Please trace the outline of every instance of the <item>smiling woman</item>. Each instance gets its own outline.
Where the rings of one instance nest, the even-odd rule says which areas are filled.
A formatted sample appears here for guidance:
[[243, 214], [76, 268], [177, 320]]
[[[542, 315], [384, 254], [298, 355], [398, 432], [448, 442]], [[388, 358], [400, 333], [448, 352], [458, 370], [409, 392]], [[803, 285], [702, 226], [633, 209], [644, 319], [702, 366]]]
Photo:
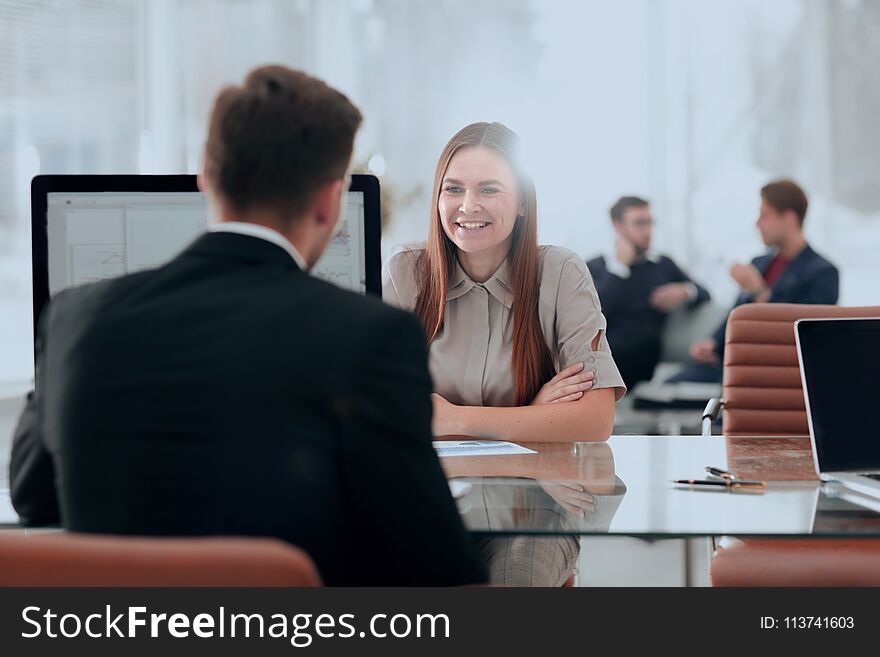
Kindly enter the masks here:
[[520, 199], [520, 193], [512, 168], [498, 152], [483, 144], [459, 150], [451, 160], [441, 183], [438, 204], [438, 209], [445, 234], [457, 247], [459, 260], [464, 268], [471, 273], [476, 282], [483, 283], [494, 273], [506, 258], [512, 243], [512, 234], [518, 217], [523, 216], [525, 209]]
[[[625, 387], [610, 353], [598, 297], [585, 263], [575, 253], [558, 247], [538, 246], [536, 190], [517, 162], [515, 133], [499, 123], [476, 123], [459, 130], [443, 150], [436, 169], [427, 243], [404, 247], [392, 257], [383, 293], [384, 300], [417, 313], [430, 344], [430, 364], [434, 387], [434, 435], [461, 434], [520, 440], [606, 440], [612, 429], [615, 399], [624, 395]], [[498, 584], [558, 586], [570, 576], [579, 552], [577, 539], [516, 536], [480, 539], [477, 546], [490, 572], [491, 581]], [[563, 492], [581, 499], [582, 489]]]
[[430, 344], [431, 371], [435, 386], [435, 434], [464, 434], [520, 440], [605, 440], [611, 432], [615, 402], [625, 390], [605, 337], [605, 323], [593, 282], [583, 261], [568, 249], [537, 245], [537, 208], [535, 188], [516, 159], [517, 136], [500, 123], [477, 123], [464, 127], [449, 141], [440, 156], [435, 174], [427, 243], [404, 245], [392, 257], [382, 296], [389, 302], [415, 312], [424, 327]]

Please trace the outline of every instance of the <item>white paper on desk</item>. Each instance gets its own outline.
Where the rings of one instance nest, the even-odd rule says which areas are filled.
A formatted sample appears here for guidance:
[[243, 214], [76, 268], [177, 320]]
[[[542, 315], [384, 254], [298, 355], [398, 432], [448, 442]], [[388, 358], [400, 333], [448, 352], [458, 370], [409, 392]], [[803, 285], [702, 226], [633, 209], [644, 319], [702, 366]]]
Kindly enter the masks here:
[[527, 454], [536, 452], [511, 442], [501, 441], [491, 441], [469, 440], [467, 441], [434, 441], [433, 445], [437, 455], [441, 457], [450, 456], [466, 456], [520, 454]]

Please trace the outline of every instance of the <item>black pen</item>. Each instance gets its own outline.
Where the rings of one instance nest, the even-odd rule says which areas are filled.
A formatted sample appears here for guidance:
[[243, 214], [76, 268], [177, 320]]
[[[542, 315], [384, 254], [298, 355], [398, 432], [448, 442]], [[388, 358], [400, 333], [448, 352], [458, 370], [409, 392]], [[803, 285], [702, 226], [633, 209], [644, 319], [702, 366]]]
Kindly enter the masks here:
[[687, 480], [673, 480], [672, 483], [680, 485], [697, 486], [722, 487], [729, 488], [765, 488], [767, 483], [760, 481], [749, 481], [737, 480], [733, 481], [725, 480], [709, 480], [689, 479]]

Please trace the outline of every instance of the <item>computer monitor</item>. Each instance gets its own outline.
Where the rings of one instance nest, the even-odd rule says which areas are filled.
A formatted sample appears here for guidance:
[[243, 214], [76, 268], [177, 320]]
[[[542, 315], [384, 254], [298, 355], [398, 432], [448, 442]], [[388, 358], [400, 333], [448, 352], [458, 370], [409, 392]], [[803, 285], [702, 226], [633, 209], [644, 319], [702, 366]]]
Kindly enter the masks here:
[[[34, 327], [50, 296], [67, 287], [105, 279], [161, 265], [178, 253], [206, 228], [208, 215], [206, 199], [198, 189], [195, 175], [42, 175], [34, 178], [31, 185], [33, 294]], [[342, 227], [312, 271], [314, 275], [354, 291], [381, 296], [381, 277], [379, 183], [373, 175], [354, 175], [346, 198]]]

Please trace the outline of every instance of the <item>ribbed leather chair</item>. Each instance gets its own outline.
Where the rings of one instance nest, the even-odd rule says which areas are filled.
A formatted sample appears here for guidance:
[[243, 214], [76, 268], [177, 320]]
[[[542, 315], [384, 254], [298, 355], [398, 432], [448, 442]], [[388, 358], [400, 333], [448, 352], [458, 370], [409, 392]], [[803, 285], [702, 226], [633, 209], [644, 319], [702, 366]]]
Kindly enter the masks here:
[[832, 317], [880, 317], [880, 306], [866, 307], [851, 307], [787, 304], [747, 304], [734, 309], [729, 318], [725, 345], [723, 391], [724, 405], [722, 419], [724, 436], [809, 436], [809, 432], [796, 349], [793, 324], [797, 319]]
[[0, 532], [0, 587], [314, 587], [322, 584], [313, 561], [301, 550], [276, 539], [260, 538], [166, 538], [124, 537], [61, 533], [30, 535], [18, 532]]
[[[725, 436], [809, 436], [794, 335], [794, 323], [797, 319], [829, 317], [880, 317], [880, 307], [849, 307], [784, 304], [752, 304], [737, 307], [729, 316], [725, 343], [722, 426]], [[880, 540], [870, 539], [837, 540], [821, 539], [784, 540], [749, 540], [717, 551], [711, 565], [712, 586], [880, 586]]]

